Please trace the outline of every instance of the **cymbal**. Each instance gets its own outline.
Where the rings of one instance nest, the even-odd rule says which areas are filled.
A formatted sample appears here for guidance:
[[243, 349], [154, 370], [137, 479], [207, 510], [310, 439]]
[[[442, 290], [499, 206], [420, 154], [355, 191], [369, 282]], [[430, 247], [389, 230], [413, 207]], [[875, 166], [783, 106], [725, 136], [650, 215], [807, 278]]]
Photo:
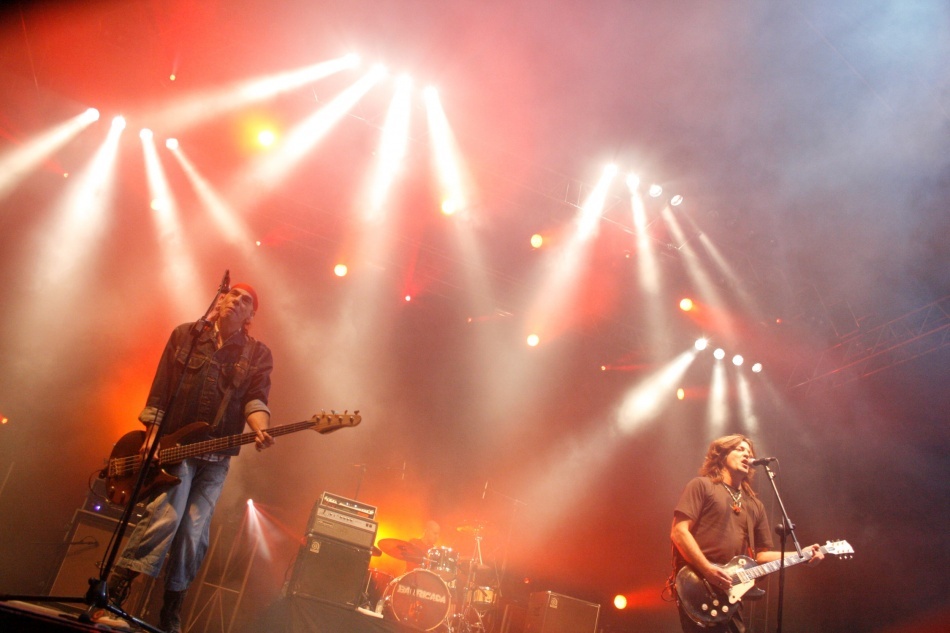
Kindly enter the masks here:
[[464, 523], [456, 528], [457, 531], [461, 533], [474, 534], [478, 534], [488, 528], [490, 524], [486, 522], [474, 521]]
[[382, 552], [400, 560], [414, 562], [422, 562], [424, 555], [422, 551], [410, 543], [399, 539], [391, 538], [381, 540], [377, 543], [378, 547]]
[[[471, 567], [474, 561], [470, 558], [463, 558], [458, 561], [458, 565], [461, 570], [467, 572]], [[475, 571], [482, 571], [490, 569], [492, 567], [490, 565], [482, 563], [483, 564], [479, 564], [475, 563]]]

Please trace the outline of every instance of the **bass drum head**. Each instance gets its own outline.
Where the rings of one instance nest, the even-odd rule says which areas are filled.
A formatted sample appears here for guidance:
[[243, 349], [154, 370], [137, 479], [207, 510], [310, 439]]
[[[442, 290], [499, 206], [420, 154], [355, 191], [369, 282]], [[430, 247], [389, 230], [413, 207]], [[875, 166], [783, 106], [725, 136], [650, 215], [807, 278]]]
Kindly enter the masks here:
[[427, 570], [416, 569], [397, 578], [390, 583], [385, 592], [384, 614], [392, 617], [397, 621], [421, 630], [427, 631], [437, 628], [446, 618], [451, 610], [451, 594], [445, 582], [436, 574]]

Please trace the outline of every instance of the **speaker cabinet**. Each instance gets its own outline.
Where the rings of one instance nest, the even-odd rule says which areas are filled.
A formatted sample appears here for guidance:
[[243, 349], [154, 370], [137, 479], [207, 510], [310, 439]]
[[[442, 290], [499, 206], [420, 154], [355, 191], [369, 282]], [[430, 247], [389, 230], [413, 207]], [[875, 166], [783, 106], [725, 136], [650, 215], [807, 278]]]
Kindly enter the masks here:
[[301, 547], [297, 557], [288, 590], [289, 595], [316, 599], [356, 609], [361, 603], [371, 557], [371, 550], [320, 536], [310, 536], [306, 545]]
[[[119, 521], [115, 519], [84, 510], [77, 510], [61, 548], [61, 557], [57, 571], [47, 595], [65, 597], [83, 597], [89, 589], [89, 580], [100, 576], [103, 567], [110, 553], [108, 546]], [[132, 592], [122, 607], [131, 612], [136, 611], [147, 599], [153, 580], [141, 575], [132, 585]], [[130, 524], [126, 529], [119, 555], [124, 547], [134, 525]]]
[[600, 605], [583, 601], [549, 591], [530, 594], [526, 619], [525, 633], [596, 633]]

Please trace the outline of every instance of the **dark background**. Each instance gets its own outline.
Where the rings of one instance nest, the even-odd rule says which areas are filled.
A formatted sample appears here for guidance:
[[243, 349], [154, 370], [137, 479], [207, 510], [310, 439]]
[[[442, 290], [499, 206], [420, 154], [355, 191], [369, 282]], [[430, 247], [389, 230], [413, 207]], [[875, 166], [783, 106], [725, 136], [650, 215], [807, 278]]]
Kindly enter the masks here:
[[[274, 350], [273, 424], [301, 421], [321, 409], [361, 409], [362, 425], [329, 436], [289, 435], [263, 455], [247, 451], [234, 465], [215, 523], [234, 532], [251, 496], [265, 515], [266, 547], [258, 548], [243, 609], [249, 618], [277, 597], [314, 502], [326, 490], [379, 506], [380, 537], [410, 539], [430, 516], [443, 525], [444, 543], [470, 557], [475, 542], [457, 527], [487, 522], [483, 550], [512, 600], [546, 589], [602, 604], [602, 627], [614, 631], [676, 631], [675, 608], [659, 599], [669, 568], [670, 510], [715, 435], [707, 409], [713, 358], [700, 354], [676, 386], [647, 389], [664, 405], [632, 428], [618, 424], [618, 403], [702, 335], [766, 365], [750, 382], [756, 423], [742, 417], [733, 382], [726, 431], [752, 434], [759, 455], [779, 456], [777, 483], [803, 543], [845, 538], [857, 550], [854, 559], [789, 571], [785, 599], [787, 631], [913, 631], [946, 624], [948, 601], [948, 312], [950, 11], [944, 1], [736, 2], [683, 0], [659, 2], [313, 1], [137, 1], [21, 3], [4, 9], [0, 26], [0, 159], [89, 106], [100, 108], [102, 119], [25, 174], [4, 163], [16, 186], [0, 190], [0, 413], [10, 420], [0, 428], [0, 592], [41, 592], [58, 562], [57, 549], [94, 473], [120, 435], [133, 429], [161, 349], [172, 326], [202, 315], [224, 271], [257, 287], [262, 305], [252, 331]], [[160, 115], [184, 96], [351, 53], [437, 86], [475, 193], [464, 217], [441, 216], [421, 101], [415, 97], [406, 165], [389, 198], [392, 218], [385, 249], [358, 250], [355, 221], [392, 89], [378, 85], [279, 181], [251, 201], [227, 198], [233, 180], [254, 157], [241, 132], [250, 117], [287, 130], [358, 78], [355, 70], [187, 127]], [[638, 254], [627, 199], [618, 181], [578, 278], [538, 349], [524, 346], [537, 297], [579, 206], [609, 161], [682, 195], [690, 248], [705, 235], [731, 265], [732, 278], [706, 264], [723, 310], [736, 324], [731, 336], [676, 309], [680, 296], [701, 292], [685, 270], [684, 251], [649, 207], [661, 271], [660, 320], [671, 336], [664, 347], [644, 317], [652, 302], [637, 281]], [[237, 243], [215, 228], [175, 160], [159, 149], [178, 206], [179, 237], [159, 233], [150, 211], [138, 128], [181, 139], [184, 152], [262, 246]], [[117, 113], [129, 119], [108, 193], [92, 204], [77, 234], [56, 233], [64, 196], [97, 149]], [[759, 631], [775, 627], [775, 577], [755, 617]], [[527, 238], [537, 231], [551, 237], [551, 250], [532, 251]], [[402, 564], [385, 555], [371, 565], [398, 575]], [[615, 593], [627, 594], [632, 606], [620, 614], [609, 605]], [[775, 518], [773, 494], [761, 476], [756, 486]], [[341, 280], [330, 269], [343, 258], [352, 272]], [[460, 248], [460, 231], [476, 248]]]

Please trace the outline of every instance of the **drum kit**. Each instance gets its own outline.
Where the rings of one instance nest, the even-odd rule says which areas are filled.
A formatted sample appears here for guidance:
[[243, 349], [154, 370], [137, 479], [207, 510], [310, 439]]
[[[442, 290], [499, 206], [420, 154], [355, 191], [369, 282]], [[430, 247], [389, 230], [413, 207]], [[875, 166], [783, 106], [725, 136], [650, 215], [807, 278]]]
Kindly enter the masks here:
[[486, 573], [491, 568], [482, 561], [481, 542], [486, 525], [479, 523], [459, 525], [458, 531], [473, 536], [475, 543], [473, 555], [469, 558], [460, 558], [457, 551], [448, 547], [433, 547], [425, 551], [406, 541], [390, 538], [380, 540], [377, 545], [382, 553], [418, 566], [396, 578], [371, 568], [367, 586], [367, 594], [370, 606], [380, 613], [405, 625], [424, 631], [438, 630], [444, 633], [487, 633], [487, 626], [495, 605], [497, 590], [490, 582], [486, 582]]

